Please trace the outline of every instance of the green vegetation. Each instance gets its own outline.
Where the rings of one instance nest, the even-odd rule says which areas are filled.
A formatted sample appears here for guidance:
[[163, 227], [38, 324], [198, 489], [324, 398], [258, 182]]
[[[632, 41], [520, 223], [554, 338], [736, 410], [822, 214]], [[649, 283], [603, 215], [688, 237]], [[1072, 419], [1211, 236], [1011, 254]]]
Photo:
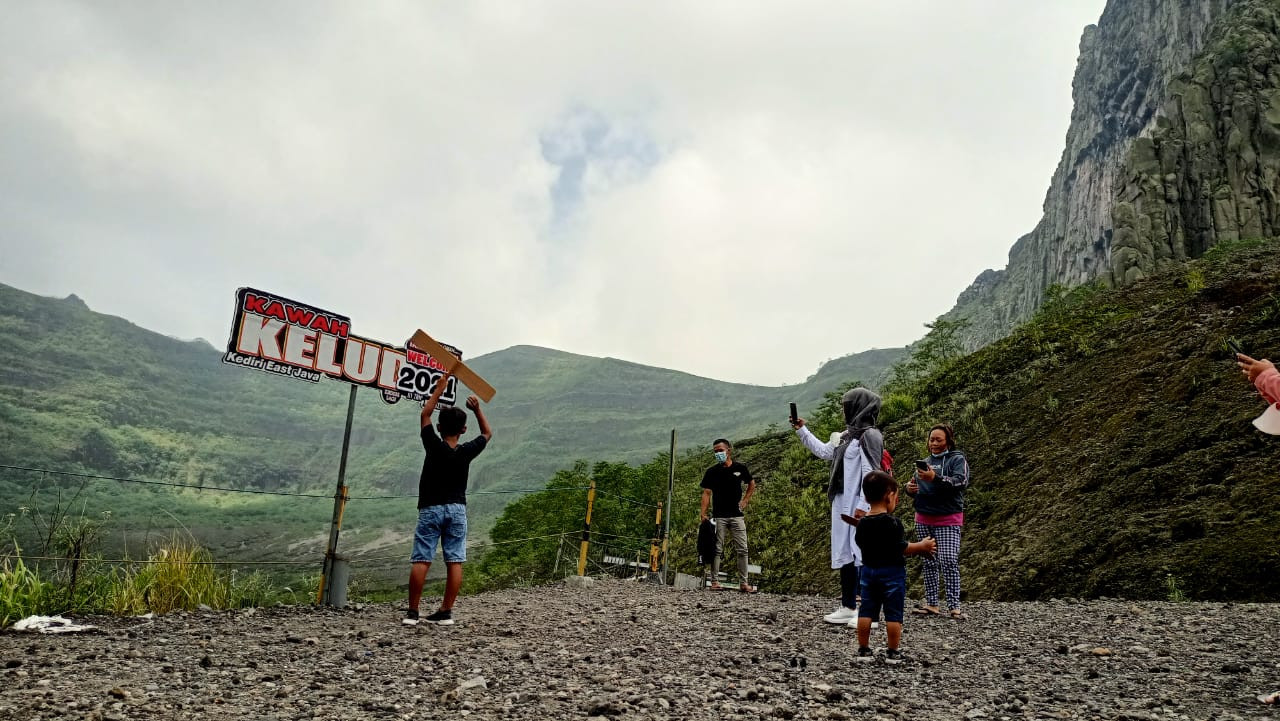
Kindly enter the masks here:
[[[0, 513], [29, 509], [12, 528], [12, 542], [33, 552], [26, 560], [46, 574], [48, 557], [147, 558], [158, 539], [186, 536], [221, 562], [296, 561], [313, 573], [319, 568], [329, 525], [349, 387], [335, 382], [300, 383], [221, 364], [220, 353], [203, 341], [183, 342], [146, 331], [122, 319], [91, 312], [77, 297], [52, 300], [0, 285], [0, 366], [0, 466]], [[468, 361], [500, 390], [489, 411], [497, 440], [472, 468], [472, 538], [480, 543], [505, 504], [525, 494], [510, 491], [541, 488], [560, 469], [583, 457], [638, 463], [664, 448], [672, 426], [680, 429], [682, 442], [751, 434], [784, 416], [788, 400], [810, 408], [849, 371], [877, 379], [902, 353], [901, 349], [870, 351], [833, 360], [800, 385], [772, 388], [727, 383], [611, 359], [599, 359], [520, 345]], [[402, 584], [421, 460], [416, 405], [386, 406], [370, 392], [358, 396], [347, 479], [353, 499], [347, 505], [339, 548], [355, 560], [355, 584], [370, 594]], [[108, 477], [88, 478], [22, 469], [43, 469]], [[82, 573], [78, 570], [64, 581], [80, 587]], [[220, 487], [259, 494], [228, 493]]]
[[[1154, 599], [1275, 600], [1280, 597], [1280, 558], [1272, 539], [1280, 521], [1277, 439], [1257, 433], [1249, 423], [1264, 404], [1240, 377], [1223, 342], [1230, 336], [1261, 355], [1280, 348], [1276, 288], [1280, 287], [1280, 243], [1275, 240], [1225, 244], [1198, 261], [1117, 291], [1098, 285], [1051, 289], [1038, 315], [1008, 337], [975, 353], [959, 356], [951, 327], [936, 327], [886, 384], [885, 433], [900, 482], [907, 480], [911, 459], [923, 456], [926, 430], [939, 420], [954, 424], [975, 476], [967, 501], [962, 563], [967, 595], [998, 600], [1101, 595]], [[750, 465], [760, 484], [748, 516], [752, 560], [762, 565], [761, 587], [775, 591], [834, 593], [837, 580], [827, 565], [827, 465], [811, 458], [788, 432], [775, 429], [736, 444], [736, 458]], [[671, 545], [674, 568], [695, 574], [698, 481], [712, 459], [705, 445], [678, 458]], [[510, 507], [495, 527], [494, 537], [519, 538], [527, 530], [571, 529], [582, 522], [582, 507], [540, 494]], [[526, 583], [549, 577], [555, 550], [515, 544], [493, 549], [481, 566], [487, 584]], [[639, 467], [594, 469], [639, 497], [654, 498], [665, 483], [665, 456]], [[836, 389], [808, 420], [820, 438], [840, 426]], [[644, 514], [619, 508], [614, 533], [647, 535]], [[580, 483], [588, 477], [582, 464], [558, 482]], [[910, 527], [910, 503], [898, 511]]]
[[5, 558], [0, 564], [0, 627], [7, 626], [24, 617], [35, 614], [48, 615], [54, 607], [55, 590], [52, 584], [41, 579], [35, 571], [24, 564], [19, 556], [14, 559]]
[[202, 604], [215, 608], [232, 608], [263, 605], [272, 595], [270, 583], [258, 573], [238, 578], [235, 573], [222, 573], [211, 563], [213, 559], [207, 551], [181, 538], [176, 538], [163, 545], [144, 563], [124, 567], [104, 591], [104, 607], [117, 614], [139, 614], [149, 611], [164, 613], [176, 610], [192, 610]]
[[[202, 604], [218, 609], [265, 605], [269, 602], [298, 599], [261, 572], [244, 573], [214, 561], [210, 553], [187, 536], [177, 534], [151, 542], [148, 558], [106, 559], [100, 552], [101, 536], [109, 524], [109, 513], [96, 520], [72, 513], [68, 505], [54, 505], [49, 514], [34, 513], [27, 506], [7, 515], [0, 531], [0, 545], [7, 549], [0, 561], [0, 628], [28, 615], [113, 613], [129, 615], [195, 609]], [[44, 536], [35, 554], [25, 555], [19, 538], [20, 521], [27, 521]]]
[[[651, 505], [664, 502], [671, 457], [665, 453], [638, 467], [604, 462], [591, 467], [583, 461], [557, 474], [546, 490], [507, 507], [491, 533], [495, 546], [484, 557], [468, 581], [470, 589], [539, 582], [575, 571], [578, 533], [585, 514], [585, 493], [557, 490], [585, 486], [594, 478], [599, 492], [592, 517], [593, 547], [601, 543], [609, 555], [632, 558], [639, 552], [645, 559], [655, 528]], [[824, 520], [829, 514], [826, 490], [828, 467], [799, 446], [789, 432], [776, 431], [734, 443], [734, 458], [750, 466], [759, 486], [749, 511], [749, 538], [752, 562], [762, 565], [761, 586], [769, 590], [808, 593], [834, 593], [836, 579], [820, 560], [825, 557], [829, 534]], [[676, 456], [670, 543], [673, 570], [697, 575], [696, 538], [702, 473], [714, 463], [709, 442]], [[820, 406], [805, 420], [821, 438], [843, 427], [839, 398], [852, 382], [826, 394]], [[516, 540], [567, 531], [572, 532], [570, 547], [552, 539], [513, 544]]]
[[260, 573], [239, 575], [234, 571], [223, 571], [213, 563], [207, 551], [183, 539], [174, 539], [158, 548], [150, 558], [137, 561], [109, 562], [93, 557], [67, 559], [42, 571], [27, 565], [19, 554], [0, 560], [0, 628], [26, 616], [68, 613], [134, 615], [150, 612], [165, 613], [177, 610], [194, 610], [203, 604], [216, 609], [262, 606], [280, 600], [297, 601], [296, 597]]
[[[1275, 600], [1280, 594], [1280, 557], [1270, 540], [1280, 521], [1276, 443], [1248, 425], [1262, 404], [1231, 365], [1225, 338], [1261, 354], [1280, 347], [1280, 244], [1270, 240], [1222, 244], [1203, 259], [1116, 291], [1099, 285], [1050, 289], [1038, 314], [1008, 337], [968, 356], [959, 351], [959, 324], [940, 321], [888, 375], [883, 426], [903, 482], [933, 422], [953, 422], [976, 475], [968, 500], [962, 561], [968, 595], [1005, 600], [1097, 595]], [[229, 605], [260, 602], [284, 582], [221, 586], [220, 594], [165, 581], [162, 570], [105, 573], [99, 553], [160, 560], [158, 546], [180, 531], [193, 542], [177, 567], [194, 572], [196, 546], [241, 561], [321, 556], [330, 507], [331, 471], [318, 457], [333, 450], [343, 394], [323, 385], [300, 387], [215, 364], [216, 394], [189, 393], [192, 408], [137, 398], [147, 386], [173, 382], [164, 363], [99, 373], [95, 387], [75, 386], [64, 366], [11, 360], [26, 385], [0, 384], [0, 453], [66, 467], [187, 480], [187, 488], [143, 486], [9, 470], [0, 475], [0, 498], [33, 510], [17, 518], [0, 582], [4, 598], [28, 598], [27, 608], [110, 608], [106, 600], [158, 594], [176, 604], [207, 597]], [[472, 496], [473, 510], [486, 503], [492, 515], [513, 497], [467, 575], [467, 590], [543, 581], [576, 565], [576, 539], [582, 526], [587, 484], [596, 481], [593, 554], [645, 558], [667, 479], [666, 426], [681, 428], [669, 546], [674, 569], [694, 574], [699, 479], [712, 460], [706, 444], [723, 426], [760, 484], [748, 518], [753, 560], [764, 568], [759, 582], [766, 590], [833, 594], [837, 579], [827, 566], [827, 464], [813, 459], [775, 419], [793, 397], [820, 438], [840, 428], [839, 394], [862, 378], [881, 379], [886, 364], [857, 376], [847, 358], [831, 362], [803, 386], [775, 390], [735, 386], [614, 361], [596, 361], [540, 349], [516, 348], [486, 358], [508, 405], [497, 417], [521, 419], [494, 446], [515, 454], [477, 473], [477, 489], [548, 488], [525, 495]], [[355, 556], [361, 593], [401, 583], [419, 451], [403, 430], [413, 419], [371, 402], [358, 410], [351, 479], [355, 499], [348, 506], [341, 547]], [[14, 332], [20, 312], [1, 316], [20, 356], [49, 359], [39, 348], [63, 347], [35, 331]], [[316, 498], [231, 494], [210, 490], [214, 486], [310, 493]], [[290, 584], [292, 600], [307, 600], [315, 575]], [[169, 349], [192, 347], [132, 329], [136, 337]], [[110, 323], [70, 302], [76, 323]], [[635, 460], [639, 430], [657, 448]], [[112, 413], [136, 413], [131, 422], [109, 423]], [[756, 429], [741, 441], [731, 429], [744, 424]], [[545, 455], [526, 464], [519, 457], [538, 449]], [[107, 347], [128, 329], [95, 340]], [[585, 437], [589, 445], [568, 447], [570, 437]], [[389, 527], [396, 541], [378, 543]]]
[[1187, 597], [1181, 586], [1181, 582], [1170, 573], [1166, 577], [1167, 600], [1171, 602], [1180, 603], [1188, 601]]

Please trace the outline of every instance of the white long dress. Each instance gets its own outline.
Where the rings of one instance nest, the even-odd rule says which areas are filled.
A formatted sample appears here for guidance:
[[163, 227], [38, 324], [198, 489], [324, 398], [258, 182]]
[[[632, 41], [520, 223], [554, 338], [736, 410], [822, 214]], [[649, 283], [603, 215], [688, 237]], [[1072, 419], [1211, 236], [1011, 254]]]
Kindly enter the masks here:
[[[853, 440], [845, 450], [843, 468], [843, 491], [834, 497], [831, 506], [831, 568], [838, 569], [851, 562], [861, 565], [860, 550], [855, 541], [856, 527], [840, 519], [840, 514], [853, 515], [854, 508], [866, 511], [871, 509], [862, 492], [862, 480], [872, 469], [862, 453], [859, 440]], [[804, 445], [817, 457], [829, 461], [833, 459], [839, 444], [838, 435], [825, 444], [812, 434], [805, 425], [797, 430], [797, 434]]]

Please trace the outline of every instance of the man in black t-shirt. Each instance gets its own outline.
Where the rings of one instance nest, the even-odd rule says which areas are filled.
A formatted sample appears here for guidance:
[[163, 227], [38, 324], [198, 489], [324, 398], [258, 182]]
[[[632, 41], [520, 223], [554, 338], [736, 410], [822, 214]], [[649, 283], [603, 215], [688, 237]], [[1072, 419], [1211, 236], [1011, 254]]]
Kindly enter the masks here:
[[[719, 568], [726, 532], [730, 535], [734, 545], [740, 584], [742, 592], [754, 593], [756, 589], [748, 583], [748, 551], [744, 511], [755, 491], [755, 483], [747, 467], [732, 460], [732, 447], [728, 440], [721, 438], [712, 443], [717, 463], [705, 471], [701, 486], [703, 490], [701, 500], [701, 520], [707, 521], [709, 504], [716, 529], [716, 551], [712, 561], [712, 589], [720, 589]], [[741, 488], [744, 482], [746, 486], [745, 496]]]
[[418, 516], [411, 558], [412, 565], [409, 586], [409, 609], [403, 621], [404, 625], [417, 625], [420, 616], [418, 609], [426, 577], [439, 542], [447, 569], [445, 591], [440, 608], [422, 620], [439, 625], [453, 625], [452, 609], [462, 583], [462, 565], [466, 558], [465, 542], [467, 533], [466, 490], [470, 463], [485, 449], [493, 434], [477, 398], [470, 395], [465, 404], [476, 416], [481, 435], [465, 443], [458, 442], [466, 429], [466, 412], [453, 406], [440, 410], [436, 429], [431, 426], [431, 416], [452, 373], [447, 370], [438, 381], [432, 395], [424, 405], [420, 417], [420, 434], [425, 454], [419, 485]]

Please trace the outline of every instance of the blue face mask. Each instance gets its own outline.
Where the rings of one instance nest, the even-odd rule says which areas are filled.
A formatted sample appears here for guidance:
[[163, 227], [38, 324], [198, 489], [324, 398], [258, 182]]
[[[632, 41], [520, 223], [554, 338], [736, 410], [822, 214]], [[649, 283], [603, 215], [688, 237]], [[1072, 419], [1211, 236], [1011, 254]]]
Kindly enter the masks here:
[[718, 451], [714, 453], [715, 458], [719, 463], [723, 463], [727, 460], [728, 456], [727, 452], [722, 451]]

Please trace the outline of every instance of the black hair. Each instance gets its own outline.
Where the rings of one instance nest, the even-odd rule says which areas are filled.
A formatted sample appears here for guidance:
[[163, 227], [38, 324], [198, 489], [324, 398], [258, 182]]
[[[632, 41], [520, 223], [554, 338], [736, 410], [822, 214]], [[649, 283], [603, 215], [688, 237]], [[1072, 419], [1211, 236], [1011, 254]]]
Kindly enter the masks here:
[[732, 444], [727, 439], [719, 438], [712, 442], [712, 446], [714, 449], [714, 446], [723, 443], [728, 448], [732, 451]]
[[454, 407], [449, 407], [441, 410], [439, 413], [437, 424], [439, 432], [442, 437], [455, 436], [460, 435], [463, 431], [465, 427], [467, 419], [466, 412], [460, 408]]
[[955, 432], [951, 425], [945, 423], [941, 423], [930, 427], [930, 434], [935, 430], [940, 430], [943, 432], [946, 439], [946, 445], [948, 450], [955, 450]]
[[892, 475], [883, 471], [872, 471], [863, 478], [863, 493], [867, 503], [876, 503], [882, 501], [890, 494], [898, 490], [898, 485]]

